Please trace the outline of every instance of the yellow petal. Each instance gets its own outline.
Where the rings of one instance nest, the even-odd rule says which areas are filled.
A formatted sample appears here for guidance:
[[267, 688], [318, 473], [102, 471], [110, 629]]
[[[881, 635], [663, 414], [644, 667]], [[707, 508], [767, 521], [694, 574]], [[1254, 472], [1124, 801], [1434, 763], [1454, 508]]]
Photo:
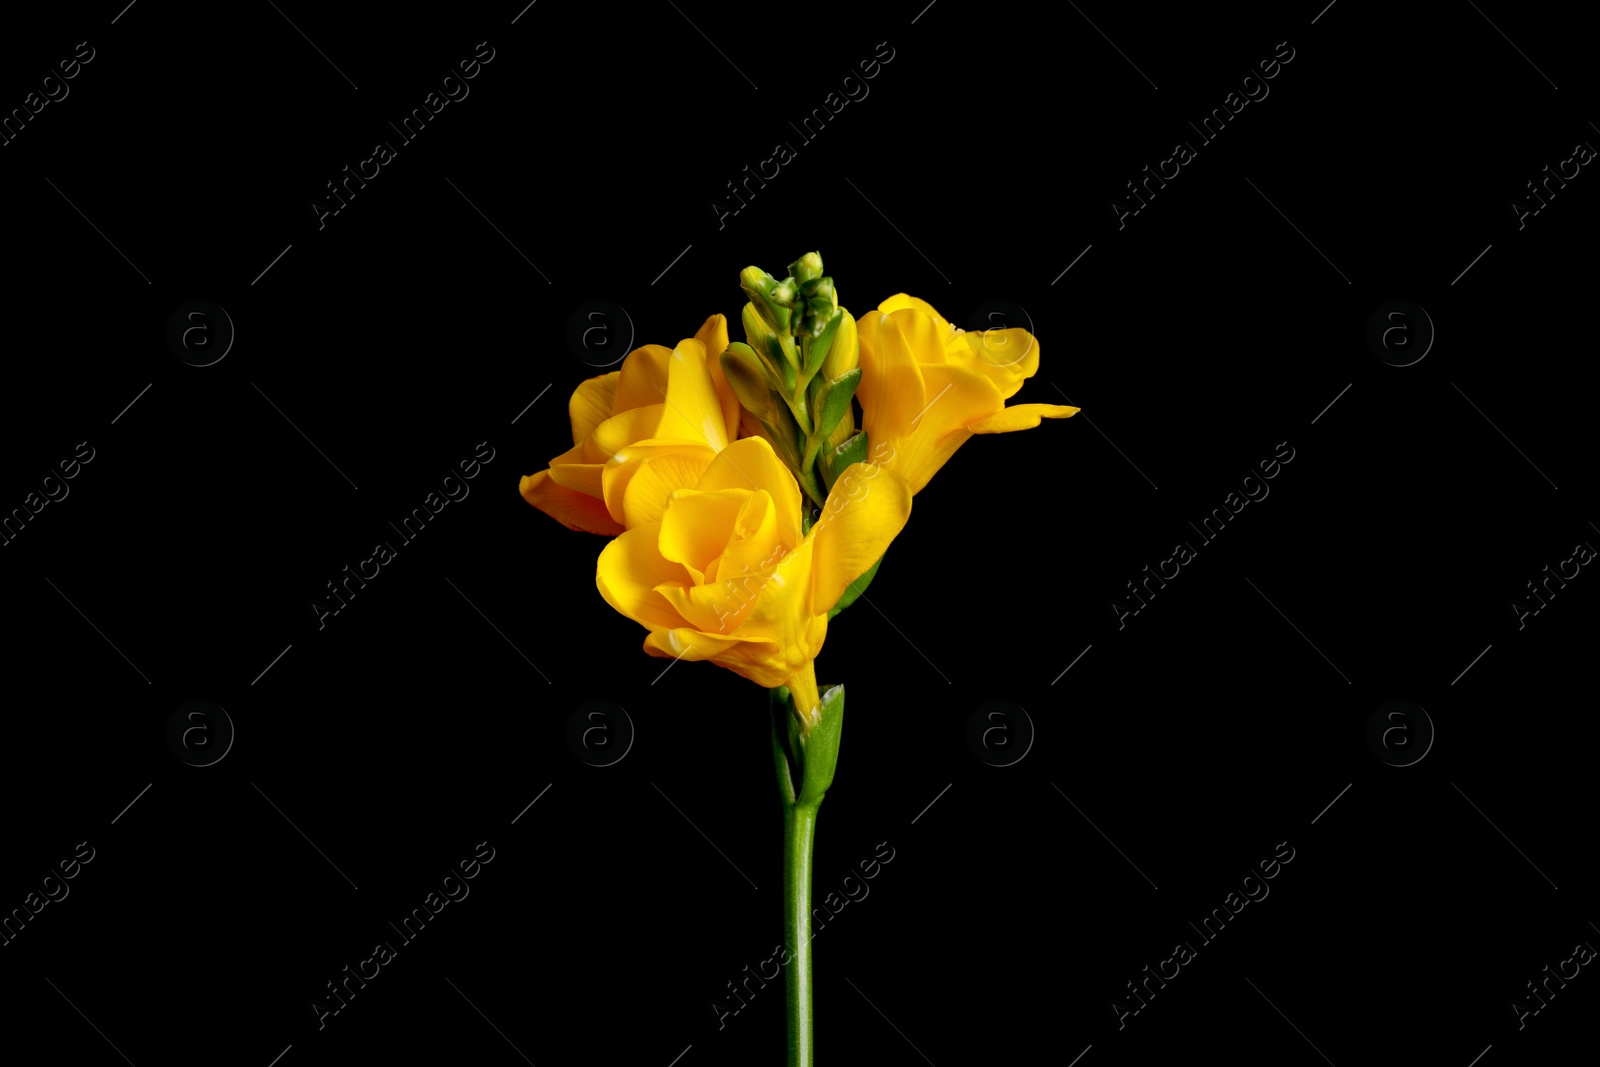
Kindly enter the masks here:
[[768, 573], [757, 597], [735, 634], [761, 637], [759, 642], [744, 644], [730, 650], [719, 661], [742, 675], [770, 688], [779, 685], [805, 662], [814, 658], [821, 648], [826, 631], [826, 612], [814, 613], [810, 610], [813, 600], [811, 583], [815, 541], [809, 537], [785, 557]]
[[664, 346], [651, 344], [636, 349], [626, 357], [620, 369], [616, 387], [614, 412], [618, 414], [637, 407], [662, 403], [668, 380], [667, 368], [672, 351]]
[[620, 371], [614, 371], [580, 383], [569, 400], [569, 414], [574, 443], [578, 444], [586, 439], [599, 424], [613, 415], [617, 382], [620, 377]]
[[567, 489], [599, 499], [602, 495], [602, 473], [604, 465], [597, 463], [564, 463], [557, 460], [552, 462], [549, 472], [550, 480]]
[[937, 365], [922, 368], [927, 380], [929, 400], [924, 411], [914, 420], [910, 432], [888, 441], [891, 454], [875, 458], [907, 479], [914, 492], [920, 492], [931, 478], [970, 436], [966, 425], [1002, 411], [1003, 402], [995, 385], [982, 374], [951, 365]]
[[588, 439], [604, 458], [608, 458], [627, 446], [643, 440], [663, 436], [656, 432], [666, 406], [659, 401], [655, 404], [636, 407], [620, 412], [599, 424]]
[[648, 524], [621, 533], [608, 543], [601, 553], [597, 564], [596, 585], [601, 594], [612, 607], [624, 615], [654, 629], [668, 629], [684, 626], [684, 620], [656, 590], [657, 586], [670, 583], [686, 586], [692, 583], [691, 575], [680, 565], [663, 558], [657, 546], [660, 524]]
[[1074, 406], [1043, 404], [1020, 404], [1010, 406], [993, 415], [970, 424], [967, 428], [974, 433], [1000, 433], [1036, 427], [1042, 417], [1057, 418], [1068, 417], [1077, 413], [1080, 409]]
[[837, 479], [819, 518], [810, 531], [810, 539], [815, 542], [813, 559], [811, 614], [825, 614], [835, 605], [849, 584], [866, 572], [879, 559], [904, 526], [911, 511], [913, 491], [908, 481], [889, 469], [870, 463], [857, 463], [846, 469]]
[[598, 457], [603, 464], [597, 493], [616, 522], [627, 522], [627, 513], [622, 505], [629, 478], [633, 477], [646, 453], [639, 453], [628, 463], [615, 458], [618, 453], [626, 455], [633, 446], [654, 438], [666, 405], [654, 403], [615, 414], [600, 424], [584, 443], [588, 453]]
[[628, 447], [614, 459], [649, 453], [631, 470], [631, 476], [619, 478], [624, 523], [630, 527], [661, 520], [668, 500], [674, 490], [694, 487], [716, 454], [708, 447], [676, 444], [668, 446], [652, 445], [647, 442]]
[[720, 559], [707, 569], [707, 582], [722, 578], [739, 578], [766, 572], [786, 555], [790, 542], [781, 537], [774, 500], [764, 489], [749, 493], [737, 517]]
[[713, 450], [721, 451], [730, 441], [721, 405], [708, 365], [705, 346], [698, 340], [690, 338], [682, 341], [671, 353], [665, 399], [660, 425], [655, 436], [678, 439], [701, 440]]
[[1004, 330], [968, 331], [956, 336], [966, 344], [960, 346], [952, 345], [948, 353], [950, 361], [967, 369], [983, 373], [996, 385], [1002, 398], [1009, 398], [1020, 389], [1025, 379], [1032, 377], [1038, 370], [1040, 353], [1037, 341], [1026, 329], [1009, 328]]
[[689, 624], [704, 632], [736, 637], [742, 640], [767, 640], [758, 630], [745, 625], [768, 579], [768, 574], [732, 575], [687, 589], [662, 586], [657, 589]]
[[[615, 451], [603, 465], [601, 480], [601, 495], [613, 517], [629, 527], [639, 524], [627, 521], [627, 489], [646, 461], [666, 455], [681, 452], [710, 454], [710, 448], [698, 442], [648, 438], [624, 444]], [[643, 509], [650, 499], [648, 495], [636, 496], [636, 502]], [[661, 515], [657, 514], [645, 521], [658, 521]], [[663, 494], [658, 505], [664, 508], [665, 498]], [[637, 412], [647, 412], [654, 409], [640, 408]]]
[[551, 480], [549, 470], [521, 478], [520, 491], [524, 499], [571, 529], [613, 536], [622, 532], [624, 526], [611, 518], [603, 503], [595, 497], [570, 489]]
[[927, 314], [919, 309], [907, 307], [889, 313], [889, 318], [898, 328], [918, 365], [945, 363], [945, 352], [950, 334], [947, 323], [942, 331], [940, 325], [944, 320]]
[[704, 345], [708, 368], [718, 396], [723, 417], [723, 424], [730, 440], [737, 435], [742, 411], [739, 401], [723, 371], [720, 357], [728, 346], [728, 330], [726, 317], [719, 313], [709, 317], [694, 337]]
[[665, 585], [658, 587], [657, 591], [694, 630], [724, 637], [737, 626], [742, 613], [739, 609], [746, 605], [733, 594], [724, 595], [716, 584], [688, 587]]
[[927, 302], [900, 292], [879, 304], [879, 311], [889, 313], [908, 308], [919, 311], [931, 318], [937, 328], [937, 333], [941, 339], [954, 332], [952, 325]]
[[720, 557], [706, 567], [703, 584], [689, 590], [659, 589], [689, 623], [704, 631], [752, 637], [754, 632], [743, 625], [774, 571], [789, 554], [789, 545], [779, 537], [772, 499], [765, 491], [746, 493], [746, 502], [735, 522], [730, 541]]
[[681, 627], [671, 630], [653, 631], [645, 637], [644, 648], [647, 653], [657, 657], [698, 661], [710, 659], [740, 643], [721, 635], [708, 634], [689, 627]]
[[773, 497], [774, 513], [780, 535], [790, 544], [798, 544], [801, 539], [800, 526], [802, 514], [800, 490], [794, 476], [778, 458], [771, 444], [762, 437], [752, 437], [733, 442], [715, 457], [695, 487], [702, 490], [736, 489], [765, 490]]
[[919, 434], [930, 433], [937, 436], [950, 429], [967, 425], [974, 420], [1002, 410], [1003, 401], [995, 384], [986, 376], [974, 370], [946, 364], [922, 367], [929, 397], [926, 408], [914, 422], [914, 432]]
[[925, 383], [915, 355], [895, 320], [888, 313], [870, 313], [858, 321], [859, 361], [863, 373], [856, 395], [863, 410], [863, 426], [872, 441], [901, 436], [910, 430], [910, 423], [927, 404]]
[[746, 489], [727, 489], [715, 491], [680, 489], [671, 495], [661, 521], [659, 547], [661, 556], [683, 565], [695, 575], [696, 585], [704, 580], [703, 575], [711, 563], [723, 554], [739, 516], [751, 491]]

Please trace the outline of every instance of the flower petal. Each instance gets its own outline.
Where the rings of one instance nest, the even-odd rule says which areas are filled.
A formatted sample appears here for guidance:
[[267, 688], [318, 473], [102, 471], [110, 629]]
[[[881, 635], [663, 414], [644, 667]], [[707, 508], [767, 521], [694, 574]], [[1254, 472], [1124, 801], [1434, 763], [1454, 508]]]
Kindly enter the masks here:
[[644, 651], [655, 657], [701, 661], [714, 657], [738, 644], [737, 640], [720, 635], [708, 634], [690, 627], [682, 627], [668, 630], [652, 631], [644, 640]]
[[594, 450], [602, 459], [607, 459], [627, 446], [648, 439], [658, 437], [657, 428], [662, 419], [665, 405], [659, 401], [654, 404], [641, 406], [622, 411], [599, 424], [587, 440]]
[[617, 383], [620, 376], [620, 370], [582, 381], [569, 399], [569, 414], [574, 444], [582, 443], [599, 424], [613, 415]]
[[732, 443], [715, 457], [695, 487], [702, 490], [712, 490], [742, 488], [747, 490], [764, 489], [772, 496], [779, 535], [789, 545], [798, 544], [802, 538], [800, 527], [802, 514], [800, 490], [794, 476], [778, 458], [771, 444], [762, 437], [750, 437]]
[[655, 436], [679, 439], [702, 440], [715, 451], [721, 451], [731, 441], [721, 403], [707, 363], [706, 348], [702, 342], [691, 338], [681, 341], [671, 354], [665, 398], [665, 407]]
[[719, 661], [742, 675], [770, 688], [779, 685], [820, 651], [826, 632], [826, 612], [812, 613], [812, 573], [816, 542], [809, 537], [789, 553], [767, 574], [753, 605], [736, 631], [735, 635], [754, 635], [763, 640], [733, 649]]
[[899, 293], [883, 301], [878, 307], [880, 312], [890, 313], [907, 308], [917, 310], [932, 319], [937, 329], [938, 336], [942, 339], [954, 332], [953, 326], [928, 302], [904, 293]]
[[891, 470], [871, 463], [857, 463], [846, 469], [838, 478], [817, 522], [812, 527], [809, 539], [813, 541], [811, 614], [827, 615], [849, 585], [867, 571], [881, 557], [910, 517], [913, 492], [909, 482]]
[[916, 362], [920, 365], [944, 363], [948, 338], [953, 334], [947, 322], [935, 314], [931, 316], [916, 308], [906, 307], [888, 313], [890, 321], [896, 325], [911, 351]]
[[886, 458], [874, 456], [879, 461], [907, 479], [915, 493], [920, 491], [969, 436], [965, 426], [1001, 411], [1004, 403], [995, 385], [983, 374], [951, 365], [936, 365], [922, 368], [926, 378], [930, 400], [908, 433], [889, 442], [893, 454]]
[[763, 573], [779, 562], [789, 551], [789, 544], [780, 534], [775, 502], [766, 490], [750, 492], [737, 517], [721, 557], [707, 572], [708, 582], [720, 577], [732, 578]]
[[1002, 398], [1010, 398], [1020, 389], [1025, 379], [1032, 377], [1038, 370], [1040, 353], [1037, 341], [1028, 331], [1017, 327], [999, 330], [969, 331], [956, 335], [965, 345], [952, 345], [948, 352], [950, 362], [984, 374], [996, 385]]
[[[668, 500], [675, 489], [695, 487], [716, 454], [708, 447], [677, 442], [665, 446], [642, 441], [618, 453], [612, 465], [620, 468], [614, 481], [620, 491], [625, 525], [631, 528], [645, 523], [661, 521]], [[626, 463], [625, 457], [630, 460], [643, 455], [637, 464]], [[623, 459], [626, 466], [615, 462]]]
[[888, 313], [868, 314], [858, 321], [859, 360], [863, 373], [856, 395], [863, 410], [863, 427], [874, 441], [898, 436], [910, 431], [912, 421], [927, 404], [927, 393], [924, 380], [915, 355], [896, 321]]
[[1080, 409], [1070, 405], [1035, 404], [1012, 405], [993, 415], [970, 424], [966, 428], [974, 433], [1000, 433], [1036, 427], [1042, 417], [1057, 418], [1068, 417], [1077, 413]]
[[602, 472], [605, 464], [597, 463], [580, 463], [562, 462], [559, 458], [552, 461], [548, 472], [551, 481], [567, 489], [599, 499], [602, 495]]
[[626, 357], [620, 369], [616, 387], [614, 413], [619, 414], [637, 407], [662, 403], [668, 380], [667, 368], [672, 351], [664, 346], [651, 344], [636, 349]]
[[520, 491], [524, 499], [571, 529], [610, 536], [622, 533], [624, 526], [612, 519], [601, 500], [558, 484], [550, 478], [550, 471], [546, 470], [521, 478]]
[[719, 313], [709, 317], [694, 337], [704, 345], [708, 368], [718, 396], [723, 417], [723, 424], [730, 441], [738, 435], [742, 409], [737, 396], [728, 382], [722, 368], [720, 357], [728, 346], [728, 330], [726, 317]]
[[[711, 660], [764, 687], [771, 688], [781, 685], [787, 676], [778, 674], [787, 659], [773, 642], [762, 640], [730, 638], [720, 634], [710, 634], [687, 627], [666, 631], [652, 631], [644, 641], [644, 650], [652, 656], [693, 661]], [[815, 646], [821, 647], [819, 638]]]
[[681, 565], [663, 558], [657, 545], [661, 524], [648, 524], [621, 533], [608, 543], [599, 556], [596, 574], [596, 585], [603, 598], [620, 613], [653, 629], [670, 629], [683, 626], [685, 621], [655, 589], [670, 582], [685, 586], [692, 584], [692, 577]]
[[739, 515], [752, 491], [747, 489], [726, 489], [714, 491], [680, 489], [673, 492], [666, 506], [660, 526], [659, 551], [663, 557], [681, 564], [695, 574], [696, 585], [704, 581], [704, 573], [712, 563], [722, 555], [730, 539]]
[[724, 596], [716, 584], [687, 587], [673, 585], [662, 585], [656, 591], [697, 631], [726, 637], [729, 630], [737, 626], [743, 604], [732, 592]]
[[[647, 460], [676, 452], [705, 453], [709, 456], [711, 449], [697, 442], [648, 438], [622, 444], [603, 465], [601, 480], [601, 495], [613, 517], [631, 527], [638, 524], [627, 521], [626, 492], [633, 478]], [[661, 515], [657, 514], [645, 521], [658, 521]], [[649, 496], [640, 496], [638, 500], [647, 501]], [[634, 409], [642, 413], [649, 409]], [[666, 499], [662, 496], [661, 507]]]

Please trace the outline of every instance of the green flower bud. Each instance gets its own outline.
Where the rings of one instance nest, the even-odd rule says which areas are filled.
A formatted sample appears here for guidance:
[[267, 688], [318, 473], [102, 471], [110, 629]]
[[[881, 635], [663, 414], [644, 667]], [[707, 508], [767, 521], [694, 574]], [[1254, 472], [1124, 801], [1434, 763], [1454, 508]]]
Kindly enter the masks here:
[[[740, 284], [750, 301], [772, 330], [779, 333], [788, 333], [790, 316], [789, 306], [793, 304], [792, 285], [787, 279], [781, 283], [766, 272], [751, 265], [740, 272]], [[780, 300], [777, 293], [786, 286], [791, 287], [784, 290], [787, 295]]]
[[836, 293], [831, 277], [825, 276], [806, 283], [801, 288], [801, 299], [797, 307], [801, 314], [794, 331], [801, 336], [817, 337], [829, 326], [838, 307]]
[[802, 333], [800, 337], [801, 367], [801, 378], [809, 383], [819, 369], [827, 356], [835, 339], [841, 317], [837, 310], [822, 331], [814, 336], [808, 333]]
[[771, 275], [755, 266], [750, 266], [743, 269], [740, 274], [740, 284], [751, 300], [758, 301], [770, 295], [772, 289], [776, 286], [777, 282]]
[[823, 266], [820, 254], [816, 252], [811, 252], [806, 254], [789, 266], [790, 275], [798, 285], [802, 286], [821, 277]]
[[832, 435], [843, 421], [844, 415], [852, 411], [852, 399], [860, 381], [861, 369], [856, 368], [839, 377], [826, 381], [819, 375], [815, 382], [826, 382], [814, 404], [815, 430], [826, 437]]
[[749, 345], [734, 341], [721, 356], [721, 365], [726, 378], [742, 406], [763, 421], [770, 421], [775, 414], [771, 381], [759, 358]]
[[840, 422], [826, 439], [821, 453], [827, 456], [852, 437], [856, 435], [857, 430], [853, 408], [845, 411]]
[[820, 466], [824, 476], [824, 483], [830, 492], [838, 476], [855, 463], [867, 461], [868, 455], [868, 439], [865, 431], [849, 434], [841, 443], [833, 444], [831, 438], [838, 435], [848, 419], [848, 415], [830, 437], [831, 449], [820, 456], [821, 461]]
[[773, 381], [793, 379], [794, 365], [799, 361], [793, 342], [782, 332], [774, 331], [771, 325], [754, 302], [745, 305], [741, 313], [741, 320], [749, 346], [758, 354], [769, 369]]

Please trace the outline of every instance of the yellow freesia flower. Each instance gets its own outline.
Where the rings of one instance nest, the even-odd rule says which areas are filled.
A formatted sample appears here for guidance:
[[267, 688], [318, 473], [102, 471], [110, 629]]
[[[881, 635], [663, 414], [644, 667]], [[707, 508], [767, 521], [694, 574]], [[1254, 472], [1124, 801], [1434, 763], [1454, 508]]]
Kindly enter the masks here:
[[769, 689], [788, 684], [799, 708], [815, 714], [818, 702], [812, 662], [824, 643], [828, 613], [849, 585], [876, 562], [909, 518], [912, 494], [909, 485], [893, 471], [872, 463], [857, 463], [840, 475], [819, 519], [801, 536], [802, 501], [797, 481], [764, 438], [754, 436], [732, 443], [712, 459], [692, 488], [672, 490], [659, 519], [630, 527], [602, 550], [597, 567], [597, 589], [616, 610], [648, 628], [643, 648], [654, 657], [713, 661]]
[[695, 484], [717, 454], [737, 437], [741, 407], [723, 375], [719, 357], [727, 345], [726, 317], [714, 313], [694, 336], [671, 349], [658, 345], [645, 345], [628, 354], [620, 369], [582, 382], [568, 401], [574, 447], [551, 461], [549, 469], [521, 478], [521, 496], [571, 529], [614, 535], [641, 523], [660, 521], [668, 494], [676, 488]]
[[863, 410], [863, 427], [874, 447], [887, 442], [894, 456], [885, 464], [909, 481], [913, 492], [920, 492], [956, 450], [974, 434], [1008, 432], [1037, 426], [1042, 417], [1059, 418], [1078, 413], [1078, 407], [1050, 404], [1004, 404], [1039, 367], [1039, 347], [1035, 338], [1023, 328], [969, 332], [957, 329], [925, 301], [902, 293], [889, 298], [857, 321], [862, 377], [856, 396]]

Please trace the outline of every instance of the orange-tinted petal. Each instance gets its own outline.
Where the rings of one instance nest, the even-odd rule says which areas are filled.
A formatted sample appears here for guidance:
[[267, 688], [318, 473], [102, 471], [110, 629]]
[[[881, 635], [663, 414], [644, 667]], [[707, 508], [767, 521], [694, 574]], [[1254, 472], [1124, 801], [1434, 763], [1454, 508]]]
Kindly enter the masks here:
[[603, 503], [595, 497], [569, 489], [551, 480], [548, 470], [521, 478], [520, 489], [524, 499], [571, 529], [610, 536], [622, 533], [624, 526], [611, 518]]
[[554, 459], [548, 472], [551, 481], [567, 489], [599, 499], [602, 495], [602, 473], [604, 465], [597, 463], [564, 463]]

